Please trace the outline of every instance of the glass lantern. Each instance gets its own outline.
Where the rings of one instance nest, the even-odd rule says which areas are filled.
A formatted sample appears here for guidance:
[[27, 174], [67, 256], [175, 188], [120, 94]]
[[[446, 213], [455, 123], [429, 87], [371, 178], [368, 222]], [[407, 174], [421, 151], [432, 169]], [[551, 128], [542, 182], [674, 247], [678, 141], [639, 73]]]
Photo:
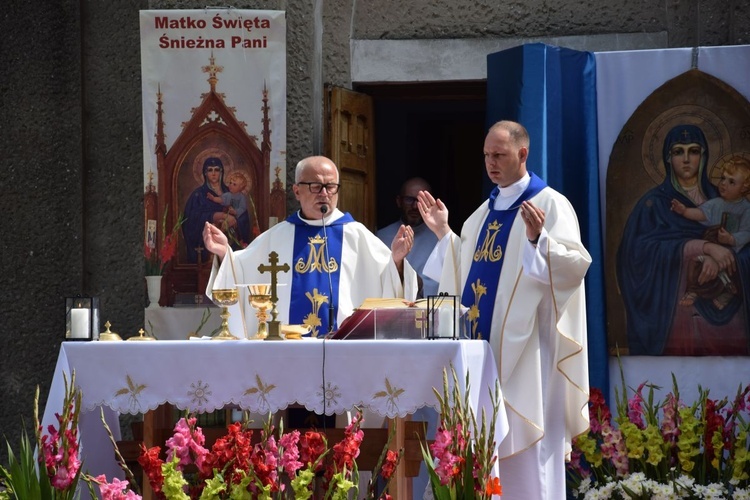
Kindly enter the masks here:
[[99, 335], [99, 301], [97, 297], [91, 297], [78, 295], [74, 297], [67, 297], [65, 300], [66, 307], [65, 324], [65, 341], [84, 341], [97, 340]]
[[432, 339], [451, 339], [455, 340], [459, 338], [459, 333], [460, 304], [458, 296], [441, 292], [438, 296], [427, 296], [427, 338]]

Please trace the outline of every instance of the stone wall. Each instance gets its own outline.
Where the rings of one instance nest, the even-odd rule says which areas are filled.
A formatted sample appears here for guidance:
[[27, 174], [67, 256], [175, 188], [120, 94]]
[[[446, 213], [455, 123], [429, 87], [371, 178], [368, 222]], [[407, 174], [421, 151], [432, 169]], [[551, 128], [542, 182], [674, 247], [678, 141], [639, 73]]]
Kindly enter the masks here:
[[[100, 0], [41, 2], [8, 0], [1, 16], [3, 74], [0, 78], [0, 144], [2, 171], [0, 178], [0, 206], [5, 215], [0, 262], [2, 333], [0, 340], [0, 431], [16, 448], [21, 428], [20, 413], [30, 430], [34, 387], [40, 385], [42, 411], [63, 333], [64, 297], [81, 293], [100, 297], [102, 314], [124, 337], [134, 335], [142, 325], [146, 300], [142, 254], [142, 146], [138, 10], [143, 9], [203, 8], [206, 2], [129, 0], [115, 2]], [[290, 183], [295, 162], [304, 156], [322, 151], [322, 84], [351, 86], [350, 40], [515, 39], [580, 36], [666, 33], [669, 46], [750, 44], [750, 9], [747, 1], [669, 0], [618, 0], [598, 3], [592, 0], [539, 0], [504, 2], [485, 0], [427, 0], [249, 1], [232, 1], [233, 7], [287, 11], [288, 75], [287, 153]], [[0, 464], [8, 458], [5, 446], [0, 446]], [[295, 207], [291, 194], [288, 207]]]

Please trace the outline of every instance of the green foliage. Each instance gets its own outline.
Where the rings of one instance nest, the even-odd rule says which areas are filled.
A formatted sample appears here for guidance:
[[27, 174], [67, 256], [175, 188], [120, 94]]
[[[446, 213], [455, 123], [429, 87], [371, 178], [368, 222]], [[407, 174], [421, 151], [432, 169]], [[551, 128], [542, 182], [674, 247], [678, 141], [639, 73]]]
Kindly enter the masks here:
[[38, 475], [34, 449], [25, 428], [22, 432], [18, 456], [15, 455], [10, 443], [6, 441], [9, 460], [7, 469], [0, 465], [0, 475], [8, 491], [0, 493], [0, 499], [6, 498], [10, 500], [16, 499], [21, 500], [31, 499], [48, 500], [55, 499], [55, 492], [50, 483], [49, 478], [44, 474]]

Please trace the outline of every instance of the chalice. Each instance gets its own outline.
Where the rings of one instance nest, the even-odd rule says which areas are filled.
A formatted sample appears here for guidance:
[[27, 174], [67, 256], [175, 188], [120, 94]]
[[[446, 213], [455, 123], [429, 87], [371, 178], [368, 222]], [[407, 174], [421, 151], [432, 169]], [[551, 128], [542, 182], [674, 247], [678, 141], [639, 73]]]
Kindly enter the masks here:
[[248, 285], [249, 296], [248, 298], [252, 307], [257, 310], [256, 316], [258, 320], [258, 330], [254, 338], [262, 340], [268, 336], [268, 324], [267, 326], [268, 315], [267, 310], [272, 307], [271, 296], [271, 284], [255, 284], [253, 285]]
[[211, 339], [213, 340], [238, 340], [238, 338], [229, 332], [228, 323], [229, 314], [228, 307], [237, 303], [239, 294], [237, 288], [232, 288], [230, 289], [212, 289], [212, 297], [215, 303], [223, 307], [221, 315], [222, 320], [221, 331]]

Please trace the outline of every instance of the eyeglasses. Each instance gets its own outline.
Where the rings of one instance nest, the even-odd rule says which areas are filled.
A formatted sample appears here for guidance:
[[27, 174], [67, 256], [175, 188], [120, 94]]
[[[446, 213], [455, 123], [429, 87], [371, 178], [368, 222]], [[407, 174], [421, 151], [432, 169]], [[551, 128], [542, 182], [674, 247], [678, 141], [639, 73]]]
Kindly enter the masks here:
[[324, 187], [328, 194], [336, 194], [339, 190], [341, 184], [335, 183], [328, 183], [324, 184], [319, 182], [297, 182], [298, 185], [306, 185], [309, 189], [311, 193], [316, 194], [320, 193]]
[[415, 197], [409, 196], [401, 196], [400, 198], [403, 204], [411, 206], [417, 203], [418, 201], [419, 200]]

